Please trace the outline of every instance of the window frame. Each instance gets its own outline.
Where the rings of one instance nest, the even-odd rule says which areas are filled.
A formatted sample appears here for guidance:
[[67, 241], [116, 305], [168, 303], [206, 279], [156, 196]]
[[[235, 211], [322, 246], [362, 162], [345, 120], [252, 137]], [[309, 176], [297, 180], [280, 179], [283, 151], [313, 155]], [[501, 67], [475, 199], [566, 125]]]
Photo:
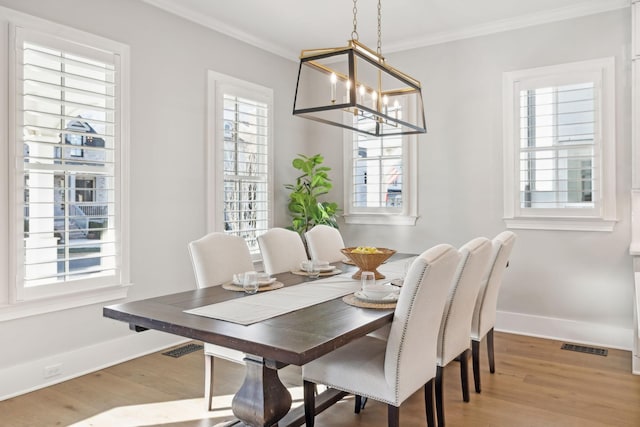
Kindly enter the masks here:
[[[129, 46], [89, 33], [3, 8], [7, 11], [8, 43], [8, 100], [3, 118], [7, 120], [8, 155], [6, 164], [2, 165], [8, 170], [7, 193], [9, 208], [6, 225], [9, 237], [6, 248], [8, 258], [6, 287], [0, 284], [0, 321], [18, 318], [125, 298], [130, 284], [129, 245], [129, 155]], [[117, 251], [116, 256], [117, 274], [107, 280], [93, 281], [67, 281], [62, 284], [52, 284], [25, 291], [24, 286], [19, 281], [23, 276], [20, 272], [22, 267], [18, 265], [22, 258], [19, 251], [23, 251], [24, 243], [23, 209], [24, 195], [23, 177], [27, 170], [16, 164], [16, 160], [24, 154], [19, 152], [17, 139], [21, 133], [20, 122], [22, 99], [18, 93], [21, 89], [17, 71], [18, 63], [18, 32], [24, 33], [26, 42], [42, 40], [51, 45], [74, 46], [64, 51], [76, 54], [87, 50], [104, 52], [116, 56], [118, 78], [117, 93], [119, 100], [117, 108], [115, 159], [114, 179], [115, 183], [115, 219]]]
[[[224, 160], [224, 125], [218, 126], [222, 121], [224, 89], [231, 88], [235, 94], [252, 100], [266, 103], [268, 108], [267, 155], [267, 228], [273, 227], [274, 191], [274, 160], [273, 156], [274, 150], [274, 94], [273, 89], [233, 77], [211, 70], [207, 70], [207, 138], [206, 157], [207, 161], [206, 212], [206, 225], [207, 233], [214, 232], [224, 232], [223, 226], [224, 210], [224, 168], [222, 164]], [[260, 251], [251, 253], [254, 261], [261, 261]]]
[[[615, 122], [615, 57], [604, 58], [508, 72], [503, 73], [503, 132], [504, 178], [503, 188], [504, 200], [504, 220], [508, 228], [518, 229], [570, 230], [593, 231], [612, 231], [617, 221], [616, 215]], [[564, 208], [521, 208], [520, 203], [520, 120], [518, 113], [520, 106], [520, 90], [583, 83], [588, 81], [594, 83], [594, 88], [596, 107], [593, 150], [595, 163], [591, 166], [599, 175], [591, 181], [596, 184], [592, 189], [592, 193], [601, 195], [594, 203], [594, 209]]]
[[407, 225], [414, 226], [418, 218], [417, 207], [417, 137], [413, 135], [392, 136], [392, 138], [402, 138], [402, 209], [396, 210], [391, 210], [385, 207], [363, 207], [357, 208], [353, 206], [354, 196], [353, 170], [354, 160], [353, 154], [355, 150], [356, 134], [352, 131], [344, 130], [343, 172], [344, 178], [344, 210], [343, 217], [346, 224], [393, 225]]

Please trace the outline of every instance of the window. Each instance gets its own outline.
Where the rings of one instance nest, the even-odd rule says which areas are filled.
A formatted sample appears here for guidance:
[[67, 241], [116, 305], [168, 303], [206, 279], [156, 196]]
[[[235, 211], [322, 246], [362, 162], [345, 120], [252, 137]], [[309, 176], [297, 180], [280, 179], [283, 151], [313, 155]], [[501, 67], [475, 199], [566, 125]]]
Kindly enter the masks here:
[[[374, 137], [358, 132], [345, 131], [344, 171], [345, 175], [345, 222], [355, 224], [381, 224], [414, 225], [417, 218], [416, 210], [416, 157], [415, 136], [400, 135], [384, 137]], [[358, 122], [358, 116], [347, 118]], [[395, 114], [402, 114], [396, 110]]]
[[271, 170], [273, 93], [271, 89], [266, 88], [216, 73], [209, 72], [209, 142], [208, 171], [212, 185], [208, 197], [209, 201], [208, 224], [209, 231], [221, 231], [244, 238], [255, 258], [259, 256], [257, 237], [271, 226], [272, 175]]
[[11, 38], [15, 46], [10, 84], [14, 93], [10, 98], [10, 130], [11, 152], [16, 170], [11, 185], [15, 193], [11, 200], [13, 217], [9, 226], [15, 241], [11, 249], [15, 288], [10, 290], [9, 303], [15, 305], [30, 301], [40, 301], [66, 297], [64, 303], [46, 302], [49, 307], [74, 305], [72, 294], [81, 294], [83, 303], [93, 303], [126, 296], [124, 285], [128, 284], [128, 252], [125, 228], [126, 211], [122, 201], [126, 192], [126, 134], [123, 123], [124, 110], [123, 87], [127, 81], [124, 64], [129, 53], [125, 46], [62, 26], [39, 24], [38, 30], [30, 29], [27, 22], [11, 26]]
[[612, 58], [506, 73], [504, 77], [505, 105], [505, 219], [509, 228], [567, 229], [572, 230], [611, 230], [615, 222], [615, 209], [614, 62]]

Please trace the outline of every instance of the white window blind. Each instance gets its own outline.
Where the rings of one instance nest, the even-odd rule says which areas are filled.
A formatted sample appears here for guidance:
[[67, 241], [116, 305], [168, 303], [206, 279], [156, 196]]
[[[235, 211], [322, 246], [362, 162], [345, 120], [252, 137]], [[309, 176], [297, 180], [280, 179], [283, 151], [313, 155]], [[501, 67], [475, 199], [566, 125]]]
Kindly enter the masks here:
[[510, 228], [600, 231], [610, 231], [616, 221], [615, 184], [615, 63], [613, 57], [504, 73], [503, 77], [505, 173], [504, 193], [505, 221]]
[[[344, 193], [345, 197], [343, 219], [349, 224], [394, 225], [415, 225], [417, 218], [417, 135], [399, 135], [380, 137], [374, 137], [360, 132], [344, 131]], [[416, 110], [409, 105], [394, 105], [390, 114], [411, 116]], [[345, 113], [345, 120], [355, 121], [356, 127], [366, 126], [360, 117]], [[382, 126], [392, 126], [383, 122]]]
[[47, 291], [64, 293], [85, 286], [101, 286], [120, 282], [117, 219], [118, 188], [116, 184], [119, 113], [118, 106], [119, 58], [117, 54], [33, 32], [16, 27], [16, 153], [19, 176], [19, 211], [25, 228], [17, 252], [17, 300], [45, 296]]
[[207, 193], [207, 232], [223, 232], [242, 237], [247, 243], [254, 259], [259, 259], [260, 253], [256, 237], [272, 226], [273, 174], [272, 168], [273, 136], [273, 90], [269, 88], [212, 71], [208, 71], [208, 112], [208, 144], [207, 167], [208, 180]]
[[354, 209], [365, 208], [373, 208], [386, 211], [402, 211], [403, 197], [403, 145], [401, 137], [372, 138], [360, 133], [354, 133], [353, 150], [352, 157], [353, 161], [352, 172], [353, 193], [352, 205]]
[[594, 208], [599, 198], [597, 191], [600, 173], [595, 144], [596, 119], [598, 115], [595, 89], [593, 81], [587, 83], [520, 90], [520, 208], [535, 208], [546, 209], [570, 207], [575, 208]]
[[257, 237], [269, 228], [269, 162], [268, 155], [269, 133], [269, 103], [238, 96], [232, 93], [223, 93], [223, 114], [224, 144], [223, 152], [224, 164], [224, 229], [227, 233], [239, 236], [245, 239], [253, 253], [259, 252]]

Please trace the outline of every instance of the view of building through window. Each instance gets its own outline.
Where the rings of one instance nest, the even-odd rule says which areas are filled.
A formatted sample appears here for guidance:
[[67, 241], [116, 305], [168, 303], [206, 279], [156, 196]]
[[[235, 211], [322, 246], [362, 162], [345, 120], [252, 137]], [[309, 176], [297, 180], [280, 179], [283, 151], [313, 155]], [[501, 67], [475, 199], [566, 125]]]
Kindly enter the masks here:
[[242, 237], [246, 240], [252, 253], [259, 252], [257, 236], [268, 229], [268, 119], [269, 111], [267, 103], [252, 100], [229, 94], [224, 94], [224, 228], [225, 232]]
[[114, 200], [115, 70], [114, 65], [34, 43], [23, 42], [21, 80], [23, 96], [22, 127], [24, 167], [24, 287], [30, 287], [115, 274]]
[[594, 168], [595, 97], [593, 83], [577, 84], [524, 90], [520, 91], [520, 203], [523, 208], [593, 208]]
[[403, 140], [401, 136], [373, 137], [360, 133], [354, 132], [353, 151], [353, 208], [402, 208], [403, 196], [402, 178], [403, 174]]

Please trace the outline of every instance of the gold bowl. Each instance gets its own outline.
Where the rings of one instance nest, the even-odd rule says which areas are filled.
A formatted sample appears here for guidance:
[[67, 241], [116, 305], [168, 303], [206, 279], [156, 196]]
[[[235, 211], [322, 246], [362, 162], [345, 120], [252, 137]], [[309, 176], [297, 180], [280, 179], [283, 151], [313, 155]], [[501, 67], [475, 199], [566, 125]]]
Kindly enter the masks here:
[[374, 272], [376, 279], [383, 279], [386, 277], [376, 270], [379, 266], [396, 252], [395, 250], [386, 248], [377, 248], [379, 252], [375, 253], [355, 253], [351, 252], [357, 247], [348, 247], [341, 249], [341, 252], [355, 264], [360, 269], [351, 277], [354, 279], [360, 279], [362, 271], [369, 271]]

